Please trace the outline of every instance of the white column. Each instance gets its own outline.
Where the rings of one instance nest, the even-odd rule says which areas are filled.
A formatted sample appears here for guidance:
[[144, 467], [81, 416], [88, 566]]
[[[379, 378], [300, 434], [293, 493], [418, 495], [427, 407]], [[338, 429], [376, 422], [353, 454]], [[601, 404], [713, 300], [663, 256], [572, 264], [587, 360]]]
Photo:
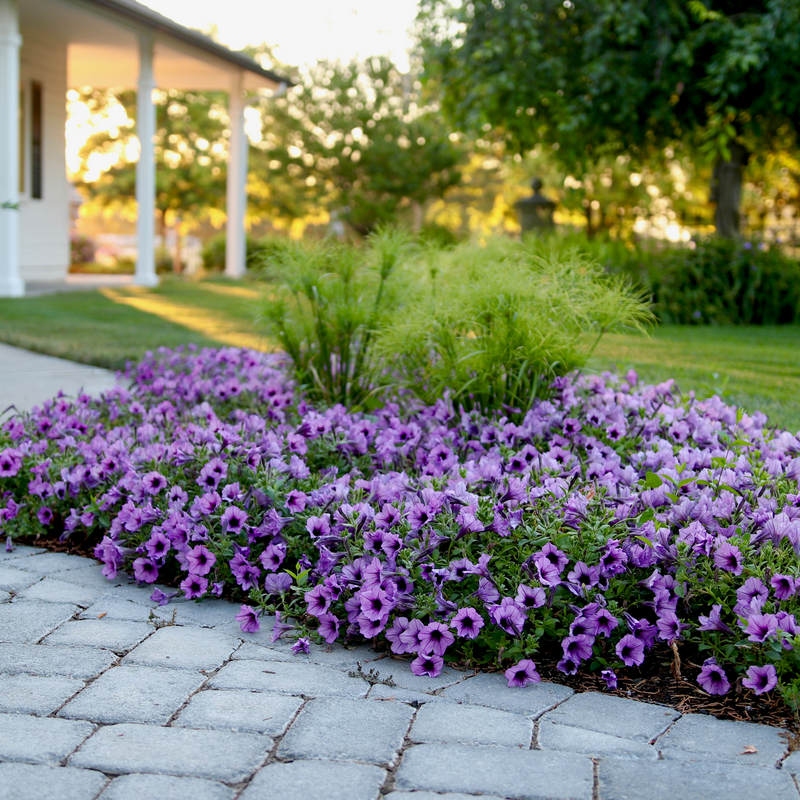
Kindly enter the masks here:
[[16, 297], [24, 295], [24, 284], [20, 277], [19, 252], [19, 164], [20, 160], [19, 141], [19, 53], [22, 41], [19, 32], [17, 0], [0, 0], [0, 297]]
[[155, 211], [156, 171], [154, 145], [154, 138], [156, 130], [156, 117], [152, 94], [156, 87], [153, 68], [153, 41], [143, 34], [140, 38], [140, 67], [137, 91], [137, 134], [140, 144], [140, 153], [136, 171], [137, 226], [137, 259], [135, 275], [135, 283], [143, 286], [155, 286], [159, 283], [155, 270]]
[[229, 96], [230, 137], [227, 179], [227, 213], [225, 274], [232, 278], [238, 278], [244, 275], [246, 268], [246, 245], [245, 216], [247, 199], [246, 189], [249, 143], [245, 133], [243, 85], [243, 73], [239, 73], [234, 79]]

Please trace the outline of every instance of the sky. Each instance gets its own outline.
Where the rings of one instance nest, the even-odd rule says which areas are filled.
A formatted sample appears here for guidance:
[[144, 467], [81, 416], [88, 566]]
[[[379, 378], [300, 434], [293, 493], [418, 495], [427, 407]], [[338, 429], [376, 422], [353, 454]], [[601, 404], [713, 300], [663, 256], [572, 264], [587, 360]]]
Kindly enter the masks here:
[[411, 43], [408, 30], [413, 24], [417, 10], [417, 0], [223, 0], [139, 0], [144, 4], [186, 26], [201, 29], [216, 24], [221, 42], [234, 49], [263, 42], [276, 46], [276, 56], [286, 63], [297, 65], [313, 63], [322, 58], [348, 61], [353, 58], [388, 54], [402, 71], [408, 68], [407, 51]]

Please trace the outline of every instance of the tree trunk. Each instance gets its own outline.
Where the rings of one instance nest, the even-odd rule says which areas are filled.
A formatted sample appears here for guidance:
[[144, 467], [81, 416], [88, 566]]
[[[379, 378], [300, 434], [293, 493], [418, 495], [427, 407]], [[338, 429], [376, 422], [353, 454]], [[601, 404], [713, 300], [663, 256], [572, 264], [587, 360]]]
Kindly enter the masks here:
[[715, 216], [716, 233], [723, 238], [734, 238], [739, 235], [740, 225], [740, 209], [743, 171], [749, 157], [747, 150], [736, 142], [730, 144], [730, 161], [718, 161], [714, 169], [712, 180], [711, 202], [716, 203]]

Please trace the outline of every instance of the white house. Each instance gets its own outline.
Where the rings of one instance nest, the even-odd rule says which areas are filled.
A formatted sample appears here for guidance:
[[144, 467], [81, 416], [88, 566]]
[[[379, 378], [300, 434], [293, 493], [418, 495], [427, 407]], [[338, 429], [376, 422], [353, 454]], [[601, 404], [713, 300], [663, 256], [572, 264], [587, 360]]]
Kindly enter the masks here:
[[0, 0], [0, 296], [22, 296], [25, 280], [58, 280], [66, 276], [69, 263], [69, 199], [65, 157], [66, 92], [70, 87], [133, 88], [138, 90], [137, 134], [142, 146], [136, 176], [138, 258], [135, 279], [140, 285], [156, 285], [154, 254], [155, 203], [155, 161], [154, 157], [155, 111], [151, 96], [154, 88], [228, 91], [231, 122], [230, 157], [227, 181], [227, 242], [226, 273], [235, 277], [245, 270], [245, 187], [248, 143], [244, 130], [244, 92], [249, 89], [278, 89], [285, 81], [254, 61], [131, 0]]

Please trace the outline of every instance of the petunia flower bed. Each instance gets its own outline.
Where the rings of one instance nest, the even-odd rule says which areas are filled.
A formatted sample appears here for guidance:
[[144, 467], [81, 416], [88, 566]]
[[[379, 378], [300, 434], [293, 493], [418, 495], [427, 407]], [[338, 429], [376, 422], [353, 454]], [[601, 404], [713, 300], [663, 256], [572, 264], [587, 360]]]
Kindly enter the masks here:
[[[564, 676], [596, 671], [610, 689], [657, 658], [711, 695], [779, 693], [796, 711], [800, 700], [800, 641], [796, 617], [800, 608], [800, 442], [794, 434], [767, 429], [763, 414], [746, 415], [716, 398], [701, 401], [678, 393], [673, 384], [641, 385], [635, 374], [560, 377], [527, 414], [488, 417], [452, 406], [446, 396], [430, 407], [413, 407], [401, 397], [370, 413], [309, 406], [297, 392], [282, 357], [242, 349], [160, 351], [128, 369], [131, 389], [119, 387], [100, 398], [57, 398], [31, 414], [11, 417], [0, 427], [0, 528], [11, 540], [43, 533], [92, 544], [108, 578], [125, 569], [141, 584], [168, 584], [188, 599], [224, 596], [243, 601], [237, 619], [245, 631], [257, 631], [264, 613], [277, 613], [272, 638], [292, 639], [295, 653], [326, 643], [368, 641], [406, 659], [413, 674], [437, 676], [447, 663], [504, 670], [510, 687], [539, 681], [538, 663], [549, 658]], [[153, 599], [166, 604], [172, 595], [157, 588]]]

